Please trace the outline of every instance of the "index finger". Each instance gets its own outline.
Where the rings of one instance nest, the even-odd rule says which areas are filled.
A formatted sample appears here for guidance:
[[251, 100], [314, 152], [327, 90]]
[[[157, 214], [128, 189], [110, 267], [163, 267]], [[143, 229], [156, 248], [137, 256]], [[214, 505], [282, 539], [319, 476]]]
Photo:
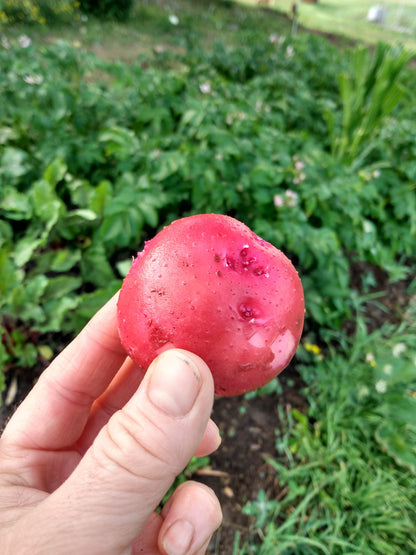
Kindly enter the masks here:
[[11, 419], [3, 434], [3, 441], [11, 441], [23, 448], [54, 450], [70, 446], [80, 437], [87, 421], [92, 403], [103, 393], [127, 357], [120, 342], [117, 326], [117, 306], [118, 293], [109, 301], [100, 309], [81, 332], [58, 356], [43, 373], [37, 383]]

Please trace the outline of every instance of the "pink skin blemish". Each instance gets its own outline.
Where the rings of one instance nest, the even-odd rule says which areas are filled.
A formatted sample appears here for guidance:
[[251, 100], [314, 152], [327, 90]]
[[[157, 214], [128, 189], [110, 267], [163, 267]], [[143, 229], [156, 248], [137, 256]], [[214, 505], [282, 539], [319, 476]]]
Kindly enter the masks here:
[[[294, 337], [290, 330], [286, 330], [283, 334], [277, 336], [270, 345], [269, 347], [274, 356], [272, 363], [272, 367], [276, 369], [286, 366], [294, 351], [296, 344], [295, 338]], [[253, 346], [260, 349], [265, 347], [267, 340], [262, 330], [257, 330], [247, 341]]]
[[255, 332], [248, 340], [249, 343], [255, 347], [260, 348], [264, 348], [266, 342], [263, 331], [262, 330], [258, 330], [260, 331]]
[[287, 365], [289, 360], [292, 356], [294, 352], [296, 345], [296, 341], [291, 331], [287, 330], [281, 335], [277, 336], [271, 344], [270, 347], [275, 357], [272, 364], [274, 368], [281, 368]]

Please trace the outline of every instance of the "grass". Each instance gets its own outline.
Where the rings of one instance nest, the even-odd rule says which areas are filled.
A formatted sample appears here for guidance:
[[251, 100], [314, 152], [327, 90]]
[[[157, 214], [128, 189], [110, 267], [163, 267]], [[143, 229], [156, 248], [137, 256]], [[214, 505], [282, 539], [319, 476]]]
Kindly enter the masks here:
[[[333, 352], [326, 350], [323, 357], [311, 366], [302, 368], [311, 409], [307, 416], [294, 410], [287, 415], [288, 431], [277, 430], [277, 448], [285, 459], [284, 464], [275, 460], [267, 461], [276, 471], [285, 495], [276, 500], [267, 498], [261, 491], [256, 501], [248, 504], [244, 511], [256, 518], [257, 532], [262, 539], [261, 546], [254, 552], [260, 555], [285, 554], [320, 554], [379, 555], [414, 554], [416, 549], [416, 512], [413, 496], [415, 486], [416, 452], [414, 445], [416, 430], [415, 416], [416, 410], [416, 371], [414, 364], [416, 319], [414, 314], [409, 319], [409, 324], [385, 335], [381, 330], [368, 334], [361, 322], [353, 342]], [[405, 448], [398, 445], [398, 437], [410, 448], [405, 458]], [[249, 546], [245, 546], [240, 553], [251, 554]], [[387, 425], [389, 433], [383, 431]]]
[[[220, 38], [222, 43], [232, 46], [253, 41], [254, 36], [260, 33], [269, 34], [273, 33], [290, 34], [290, 23], [286, 17], [276, 12], [272, 17], [266, 17], [262, 11], [235, 3], [216, 2], [210, 3], [193, 2], [189, 0], [155, 1], [145, 0], [136, 3], [132, 15], [126, 23], [111, 21], [100, 21], [93, 18], [84, 19], [80, 24], [60, 26], [52, 29], [46, 27], [17, 25], [0, 28], [9, 37], [16, 37], [24, 33], [39, 42], [49, 44], [62, 40], [86, 48], [107, 61], [115, 60], [127, 63], [135, 61], [137, 57], [155, 48], [164, 48], [171, 51], [182, 51], [189, 40], [196, 40], [205, 48], [210, 48]], [[177, 16], [177, 24], [171, 22], [171, 16]]]
[[[372, 44], [381, 41], [401, 43], [407, 49], [416, 50], [416, 0], [389, 0], [385, 2], [378, 3], [371, 0], [348, 0], [348, 2], [341, 2], [337, 0], [320, 0], [316, 3], [298, 2], [299, 10], [299, 24], [307, 28], [317, 30]], [[385, 5], [387, 10], [386, 20], [382, 25], [367, 22], [367, 15], [370, 7], [378, 4]], [[292, 0], [270, 0], [268, 6], [286, 14], [291, 15]], [[239, 0], [245, 4], [254, 5], [258, 2], [254, 0]]]
[[[144, 0], [136, 5], [128, 22], [100, 21], [90, 18], [74, 25], [65, 25], [50, 29], [46, 27], [17, 25], [0, 27], [0, 31], [11, 37], [24, 33], [42, 43], [52, 43], [58, 40], [65, 40], [88, 49], [107, 61], [114, 60], [130, 63], [153, 48], [163, 48], [171, 50], [182, 50], [190, 39], [199, 41], [203, 47], [209, 48], [220, 38], [222, 42], [231, 46], [252, 42], [255, 35], [260, 33], [289, 35], [291, 31], [290, 15], [292, 2], [288, 0], [270, 0], [269, 6], [275, 10], [270, 13], [258, 8], [255, 0], [240, 0], [236, 2], [214, 2], [204, 3], [188, 0], [156, 1]], [[375, 3], [370, 0], [349, 0], [347, 11], [337, 0], [327, 0], [316, 4], [300, 2], [299, 21], [302, 27], [333, 34], [343, 38], [374, 43], [380, 40], [400, 42], [409, 49], [416, 49], [416, 0], [408, 0], [404, 9], [400, 9], [400, 0], [393, 0], [388, 3], [388, 15], [385, 27], [366, 22], [366, 16], [369, 7]], [[394, 31], [396, 25], [411, 30], [412, 34]], [[178, 24], [171, 23], [170, 18], [173, 14], [178, 18]]]

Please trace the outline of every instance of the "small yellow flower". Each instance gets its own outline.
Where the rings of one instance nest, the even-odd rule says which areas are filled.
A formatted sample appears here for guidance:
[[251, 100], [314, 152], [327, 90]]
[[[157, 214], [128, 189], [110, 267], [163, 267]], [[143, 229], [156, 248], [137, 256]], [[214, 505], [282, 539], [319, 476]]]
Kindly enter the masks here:
[[370, 352], [366, 354], [365, 360], [371, 367], [375, 367], [376, 365], [376, 361], [375, 361], [373, 353]]
[[306, 351], [311, 352], [316, 355], [317, 355], [321, 354], [321, 350], [319, 346], [318, 345], [307, 342], [305, 342], [304, 345]]

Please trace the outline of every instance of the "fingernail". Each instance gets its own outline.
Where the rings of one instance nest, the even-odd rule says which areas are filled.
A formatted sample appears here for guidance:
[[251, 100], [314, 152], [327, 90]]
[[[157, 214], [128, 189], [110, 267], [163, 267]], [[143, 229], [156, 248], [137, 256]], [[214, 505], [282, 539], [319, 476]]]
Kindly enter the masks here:
[[165, 352], [156, 359], [152, 368], [148, 390], [148, 395], [152, 403], [161, 410], [171, 416], [185, 416], [191, 409], [199, 392], [201, 384], [201, 378], [198, 369], [194, 363], [172, 349]]
[[168, 555], [186, 555], [189, 551], [194, 535], [194, 527], [189, 521], [182, 519], [177, 519], [168, 529], [165, 533], [162, 543], [164, 549]]

